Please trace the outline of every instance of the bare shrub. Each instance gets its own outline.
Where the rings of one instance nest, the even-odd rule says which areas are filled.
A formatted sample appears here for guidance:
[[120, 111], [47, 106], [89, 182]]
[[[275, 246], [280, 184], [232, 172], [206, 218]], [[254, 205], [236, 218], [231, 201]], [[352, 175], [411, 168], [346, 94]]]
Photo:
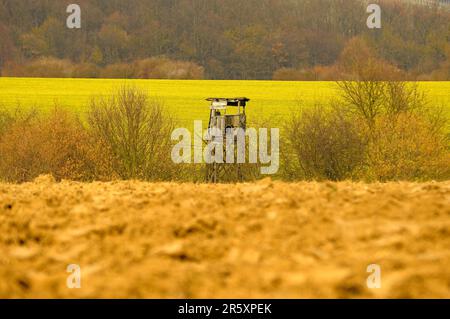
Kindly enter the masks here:
[[313, 69], [315, 75], [315, 79], [319, 81], [334, 81], [340, 78], [342, 78], [341, 72], [338, 67], [338, 66], [334, 65], [330, 65], [332, 66], [315, 66]]
[[2, 136], [12, 123], [14, 120], [10, 113], [7, 111], [3, 109], [0, 109], [0, 136]]
[[419, 88], [417, 83], [413, 82], [394, 81], [386, 82], [385, 91], [385, 111], [388, 115], [395, 116], [399, 114], [411, 113], [416, 111], [421, 112], [427, 108], [428, 102], [425, 95]]
[[97, 98], [92, 100], [88, 117], [92, 137], [101, 144], [107, 146], [111, 153], [113, 164], [113, 169], [117, 176], [123, 179], [133, 179], [156, 180], [169, 179], [175, 175], [176, 169], [170, 158], [172, 143], [170, 138], [173, 127], [173, 122], [162, 105], [157, 100], [149, 99], [147, 95], [138, 88], [123, 86], [113, 96], [105, 98]]
[[341, 90], [341, 97], [347, 108], [358, 116], [364, 119], [371, 125], [372, 125], [375, 119], [382, 111], [385, 104], [385, 100], [386, 86], [385, 82], [373, 81], [343, 81], [337, 83]]
[[313, 108], [303, 110], [292, 117], [285, 127], [284, 132], [285, 137], [283, 157], [284, 177], [288, 179], [329, 180], [351, 179], [356, 169], [363, 164], [366, 144], [366, 138], [361, 135], [358, 121], [336, 106], [317, 105]]
[[72, 76], [72, 77], [77, 78], [98, 78], [100, 73], [100, 68], [94, 64], [90, 63], [81, 63], [74, 66], [74, 70]]
[[418, 84], [413, 82], [391, 81], [375, 81], [370, 80], [366, 81], [340, 81], [336, 83], [340, 89], [340, 98], [347, 109], [365, 120], [369, 126], [372, 126], [378, 116], [389, 115], [394, 117], [399, 114], [415, 112], [416, 111], [420, 112], [426, 109], [428, 103], [424, 93], [419, 90]]
[[301, 70], [293, 68], [280, 68], [273, 73], [272, 79], [278, 81], [289, 81], [310, 80], [315, 80], [315, 75], [311, 72], [307, 70]]
[[172, 60], [164, 57], [160, 58], [154, 57], [136, 61], [133, 67], [136, 71], [135, 77], [143, 79], [204, 79], [204, 68], [192, 62]]
[[57, 180], [66, 179], [87, 181], [95, 179], [97, 175], [96, 160], [93, 154], [88, 136], [81, 123], [77, 118], [56, 107], [49, 116], [15, 116], [0, 138], [0, 179], [11, 182], [24, 182], [32, 180], [42, 174], [52, 174]]
[[103, 69], [100, 72], [100, 77], [103, 78], [114, 78], [123, 79], [134, 78], [135, 76], [135, 71], [131, 65], [126, 63], [119, 63], [115, 64], [112, 64], [107, 66]]
[[425, 118], [413, 113], [403, 113], [393, 118], [390, 116], [381, 116], [377, 118], [371, 132], [371, 139], [367, 149], [367, 170], [363, 172], [363, 179], [382, 181], [403, 180], [412, 180], [416, 181], [431, 180], [446, 180], [450, 178], [450, 153], [448, 147], [448, 138], [439, 131], [436, 131], [436, 126]]
[[282, 68], [275, 71], [273, 75], [273, 80], [286, 81], [333, 81], [343, 77], [339, 68], [335, 64], [330, 66], [316, 66], [304, 69], [286, 68]]
[[110, 64], [102, 68], [92, 63], [74, 63], [69, 60], [53, 58], [54, 57], [44, 57], [36, 59], [22, 62], [7, 62], [1, 70], [3, 76], [27, 77], [62, 78], [74, 77], [83, 78], [127, 78], [150, 79], [204, 79], [204, 68], [194, 62], [175, 60], [164, 57], [154, 57], [143, 59], [128, 63], [123, 62]]
[[27, 123], [29, 122], [37, 116], [37, 110], [33, 108], [28, 110], [21, 108], [19, 104], [18, 106], [13, 109], [1, 106], [0, 109], [0, 138], [4, 135], [13, 124], [19, 121]]
[[286, 131], [286, 145], [291, 154], [286, 160], [286, 175], [309, 179], [325, 179], [338, 180], [352, 178], [374, 181], [446, 179], [450, 178], [450, 154], [447, 119], [442, 109], [430, 104], [416, 83], [372, 81], [343, 81], [337, 83], [342, 97], [331, 109], [319, 108], [303, 111], [288, 123]]
[[3, 70], [2, 73], [3, 76], [17, 76], [53, 78], [65, 78], [72, 77], [73, 71], [75, 66], [71, 61], [63, 59], [59, 59], [51, 57], [44, 57], [23, 63], [8, 63]]

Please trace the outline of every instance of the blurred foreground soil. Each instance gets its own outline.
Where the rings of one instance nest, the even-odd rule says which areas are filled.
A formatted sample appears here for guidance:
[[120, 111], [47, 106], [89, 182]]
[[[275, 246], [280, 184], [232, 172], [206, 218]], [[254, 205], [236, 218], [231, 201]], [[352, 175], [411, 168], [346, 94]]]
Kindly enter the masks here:
[[[252, 184], [228, 185], [207, 185], [129, 182], [97, 183], [54, 182], [51, 177], [43, 176], [33, 182], [21, 185], [0, 184], [0, 298], [264, 298], [407, 298], [450, 297], [450, 182], [417, 184], [413, 183], [367, 184], [349, 183], [306, 183], [288, 184], [266, 180]], [[367, 289], [367, 266], [377, 263], [381, 268], [381, 289]], [[81, 266], [81, 289], [67, 289], [66, 281], [70, 274], [66, 270], [69, 263]]]

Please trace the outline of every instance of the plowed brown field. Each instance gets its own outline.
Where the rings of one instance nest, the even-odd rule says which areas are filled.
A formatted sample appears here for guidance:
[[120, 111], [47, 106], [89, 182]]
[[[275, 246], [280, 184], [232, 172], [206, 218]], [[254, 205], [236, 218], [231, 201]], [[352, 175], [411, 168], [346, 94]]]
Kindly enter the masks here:
[[[253, 184], [228, 185], [158, 184], [135, 182], [94, 183], [88, 184], [69, 182], [56, 183], [49, 177], [40, 177], [35, 182], [21, 185], [0, 184], [0, 297], [57, 298], [111, 297], [140, 298], [231, 298], [248, 297], [277, 298], [342, 297], [346, 298], [375, 297], [450, 297], [450, 182], [417, 184], [412, 183], [368, 184], [346, 183], [306, 183], [288, 184], [266, 180]], [[367, 289], [367, 266], [371, 264], [381, 265], [382, 289]], [[81, 289], [67, 289], [68, 264], [78, 264], [81, 268]]]

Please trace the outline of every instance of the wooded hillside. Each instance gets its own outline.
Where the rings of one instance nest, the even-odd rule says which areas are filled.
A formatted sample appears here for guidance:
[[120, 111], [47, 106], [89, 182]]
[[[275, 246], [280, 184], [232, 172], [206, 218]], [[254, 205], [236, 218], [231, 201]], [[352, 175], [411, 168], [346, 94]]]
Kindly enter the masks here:
[[355, 43], [365, 43], [371, 54], [404, 72], [410, 78], [449, 80], [450, 76], [450, 12], [429, 7], [409, 5], [404, 2], [382, 1], [382, 28], [378, 30], [367, 29], [366, 2], [358, 0], [119, 0], [76, 0], [82, 9], [82, 29], [70, 29], [66, 28], [66, 6], [76, 1], [36, 0], [0, 0], [0, 67], [4, 76], [128, 77], [153, 78], [267, 79], [275, 78], [282, 79], [327, 79], [327, 72], [338, 62], [343, 51], [353, 38], [360, 38]]

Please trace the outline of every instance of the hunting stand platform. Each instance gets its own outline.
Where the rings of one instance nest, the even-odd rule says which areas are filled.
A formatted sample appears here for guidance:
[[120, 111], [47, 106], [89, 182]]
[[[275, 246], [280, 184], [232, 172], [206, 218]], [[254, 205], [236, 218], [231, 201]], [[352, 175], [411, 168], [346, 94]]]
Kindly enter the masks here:
[[[221, 137], [223, 140], [221, 144], [223, 148], [224, 160], [226, 157], [226, 140], [227, 132], [233, 132], [235, 146], [234, 148], [236, 160], [236, 156], [237, 146], [236, 148], [238, 129], [245, 131], [247, 126], [246, 105], [251, 100], [245, 97], [238, 98], [208, 98], [207, 101], [211, 102], [210, 111], [210, 117], [209, 121], [208, 132], [221, 132]], [[221, 163], [215, 163], [215, 160], [214, 163], [206, 164], [206, 182], [211, 183], [216, 183], [226, 181], [237, 181], [242, 182], [244, 177], [242, 170], [242, 164], [237, 163], [233, 164]]]

